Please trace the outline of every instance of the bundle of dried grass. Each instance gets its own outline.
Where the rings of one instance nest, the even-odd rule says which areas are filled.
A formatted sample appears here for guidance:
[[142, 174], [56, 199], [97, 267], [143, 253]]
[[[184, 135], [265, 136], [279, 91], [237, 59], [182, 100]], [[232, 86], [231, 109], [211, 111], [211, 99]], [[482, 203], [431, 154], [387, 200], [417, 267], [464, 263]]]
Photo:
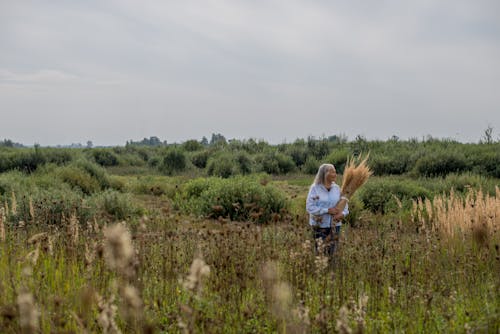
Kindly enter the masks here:
[[341, 200], [337, 203], [336, 207], [342, 211], [345, 207], [348, 201], [361, 186], [366, 183], [368, 179], [373, 173], [367, 165], [367, 161], [369, 156], [369, 154], [362, 158], [361, 154], [358, 158], [351, 157], [353, 158], [348, 159], [344, 172], [343, 177], [341, 189]]

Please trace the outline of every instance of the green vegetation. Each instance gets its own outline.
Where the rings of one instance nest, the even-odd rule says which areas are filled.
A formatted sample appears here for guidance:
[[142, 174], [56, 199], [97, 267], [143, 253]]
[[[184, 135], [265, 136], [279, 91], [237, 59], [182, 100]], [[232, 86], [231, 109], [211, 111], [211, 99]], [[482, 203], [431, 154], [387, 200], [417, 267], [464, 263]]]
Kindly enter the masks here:
[[[142, 332], [273, 333], [399, 332], [414, 333], [470, 332], [497, 333], [500, 329], [500, 223], [497, 209], [500, 205], [500, 145], [487, 138], [480, 144], [463, 144], [443, 139], [370, 141], [360, 137], [351, 142], [342, 137], [314, 138], [276, 145], [254, 140], [229, 140], [215, 133], [212, 138], [169, 145], [155, 137], [113, 148], [31, 148], [0, 144], [0, 323], [1, 333], [108, 332], [138, 333]], [[336, 164], [340, 183], [347, 156], [370, 151], [369, 164], [375, 173], [349, 202], [350, 215], [346, 217], [340, 245], [333, 260], [315, 251], [304, 206], [308, 189], [319, 164], [328, 162]]]

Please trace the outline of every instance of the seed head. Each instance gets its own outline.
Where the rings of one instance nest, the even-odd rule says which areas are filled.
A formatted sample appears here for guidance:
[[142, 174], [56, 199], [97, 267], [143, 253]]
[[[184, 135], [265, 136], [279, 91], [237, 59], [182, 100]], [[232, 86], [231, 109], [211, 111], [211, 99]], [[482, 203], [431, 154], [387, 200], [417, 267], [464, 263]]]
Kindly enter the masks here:
[[119, 272], [126, 275], [130, 273], [132, 260], [134, 252], [129, 231], [121, 224], [118, 224], [111, 226], [104, 229], [104, 257], [107, 264], [111, 269], [115, 269]]
[[21, 332], [26, 334], [37, 333], [39, 326], [39, 319], [40, 313], [37, 308], [35, 304], [34, 299], [32, 294], [28, 292], [21, 292], [17, 298], [17, 304], [19, 311], [19, 323], [21, 328]]

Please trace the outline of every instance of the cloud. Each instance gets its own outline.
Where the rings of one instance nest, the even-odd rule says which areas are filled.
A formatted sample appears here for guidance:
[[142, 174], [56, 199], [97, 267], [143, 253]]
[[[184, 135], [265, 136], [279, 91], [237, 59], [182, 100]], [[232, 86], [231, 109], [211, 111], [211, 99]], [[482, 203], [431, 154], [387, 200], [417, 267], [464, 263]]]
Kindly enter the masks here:
[[[0, 7], [0, 113], [10, 109], [25, 114], [42, 113], [48, 127], [54, 118], [64, 123], [70, 134], [93, 136], [104, 142], [121, 143], [128, 139], [157, 135], [171, 141], [209, 136], [211, 132], [221, 132], [229, 136], [257, 137], [279, 142], [284, 138], [345, 132], [352, 138], [357, 134], [385, 138], [395, 133], [404, 138], [428, 133], [451, 136], [460, 131], [463, 140], [473, 140], [485, 127], [485, 121], [500, 129], [500, 120], [496, 110], [500, 102], [497, 92], [500, 87], [500, 12], [498, 2], [493, 0], [391, 1], [379, 3], [356, 0], [347, 2], [290, 0], [246, 1], [240, 0], [174, 1], [92, 0], [84, 2], [29, 1], [2, 3]], [[30, 122], [29, 117], [1, 121], [0, 132], [11, 134], [10, 130]], [[60, 129], [38, 135], [56, 142]], [[88, 120], [99, 119], [99, 127]]]

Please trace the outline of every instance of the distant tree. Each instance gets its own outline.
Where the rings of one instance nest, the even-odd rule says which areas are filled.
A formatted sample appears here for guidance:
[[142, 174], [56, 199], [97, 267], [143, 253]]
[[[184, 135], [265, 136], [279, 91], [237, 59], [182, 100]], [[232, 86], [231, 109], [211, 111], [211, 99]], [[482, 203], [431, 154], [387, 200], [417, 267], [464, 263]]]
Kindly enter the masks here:
[[19, 143], [13, 142], [13, 141], [9, 139], [5, 139], [2, 141], [0, 141], [0, 147], [23, 147], [23, 145]]
[[86, 147], [88, 148], [92, 148], [93, 146], [93, 142], [89, 140], [90, 141], [87, 141]]
[[210, 145], [220, 144], [219, 143], [225, 144], [227, 143], [226, 139], [222, 134], [218, 133], [217, 134], [213, 133], [210, 141]]
[[341, 134], [337, 135], [333, 135], [328, 137], [328, 141], [330, 142], [337, 143], [346, 143], [348, 141], [348, 137], [344, 134]]
[[491, 125], [489, 125], [485, 130], [482, 138], [480, 141], [480, 143], [488, 144], [492, 144], [493, 143], [493, 139], [492, 132], [493, 134], [493, 129]]
[[12, 140], [8, 139], [4, 139], [3, 142], [0, 142], [0, 146], [9, 147], [14, 147], [14, 144]]
[[200, 142], [201, 144], [205, 146], [209, 145], [208, 139], [204, 136], [203, 136]]
[[167, 141], [163, 141], [163, 143], [158, 137], [154, 136], [149, 137], [151, 138], [143, 138], [143, 140], [135, 142], [134, 140], [127, 141], [126, 145], [129, 146], [129, 145], [136, 146], [165, 146], [167, 145]]
[[204, 148], [202, 144], [196, 140], [192, 139], [183, 143], [182, 146], [186, 151], [190, 151], [191, 152], [200, 150]]

